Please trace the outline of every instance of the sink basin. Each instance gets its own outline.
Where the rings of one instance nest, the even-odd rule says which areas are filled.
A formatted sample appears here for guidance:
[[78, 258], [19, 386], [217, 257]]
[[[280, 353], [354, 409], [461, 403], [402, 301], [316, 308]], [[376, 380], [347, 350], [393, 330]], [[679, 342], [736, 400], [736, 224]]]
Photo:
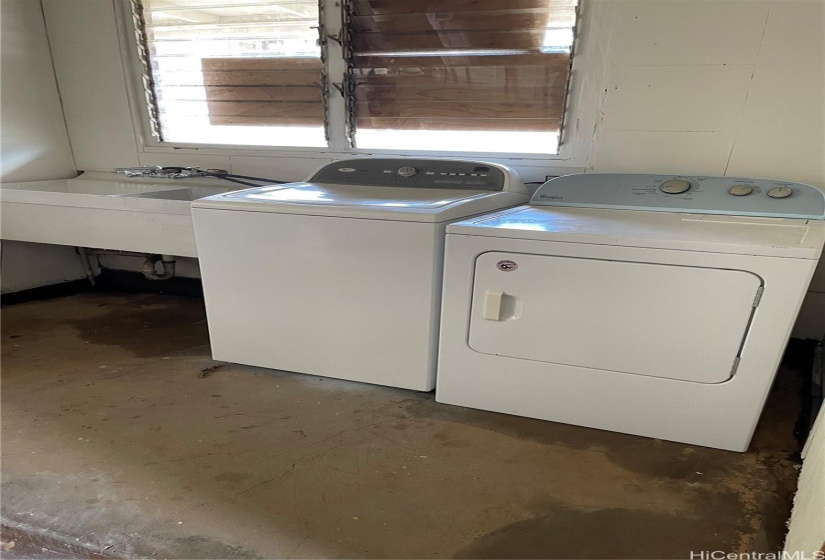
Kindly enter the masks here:
[[202, 193], [195, 193], [192, 189], [187, 188], [183, 189], [180, 189], [157, 191], [137, 193], [122, 195], [119, 196], [130, 197], [145, 198], [182, 201], [192, 201], [209, 195]]
[[113, 173], [89, 172], [76, 178], [22, 183], [0, 183], [0, 207], [3, 226], [1, 238], [12, 240], [192, 257], [197, 256], [190, 206], [191, 201], [204, 197], [227, 192], [236, 189], [215, 180], [184, 180], [165, 181], [124, 178]]

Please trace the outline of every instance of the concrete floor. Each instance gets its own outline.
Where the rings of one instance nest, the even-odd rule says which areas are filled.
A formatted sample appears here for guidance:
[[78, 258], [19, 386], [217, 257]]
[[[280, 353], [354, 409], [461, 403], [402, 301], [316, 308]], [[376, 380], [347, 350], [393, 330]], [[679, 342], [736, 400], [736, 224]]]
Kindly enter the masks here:
[[750, 453], [739, 454], [435, 404], [433, 395], [211, 362], [202, 301], [171, 296], [87, 294], [60, 299], [15, 305], [2, 310], [2, 516], [12, 530], [64, 539], [104, 556], [192, 558], [686, 558], [691, 550], [764, 551], [781, 547], [797, 470], [788, 457], [796, 447], [791, 434], [797, 403], [793, 374], [779, 380]]

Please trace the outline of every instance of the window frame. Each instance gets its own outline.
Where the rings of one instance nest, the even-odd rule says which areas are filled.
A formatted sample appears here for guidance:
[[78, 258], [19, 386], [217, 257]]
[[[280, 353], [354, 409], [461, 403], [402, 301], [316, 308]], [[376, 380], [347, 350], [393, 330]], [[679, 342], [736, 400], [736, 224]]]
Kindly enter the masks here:
[[[146, 154], [263, 157], [277, 159], [304, 159], [324, 161], [368, 156], [434, 158], [459, 158], [494, 161], [513, 166], [546, 167], [549, 175], [559, 168], [558, 174], [584, 171], [589, 166], [592, 132], [599, 122], [598, 116], [603, 94], [600, 88], [606, 69], [588, 41], [590, 30], [594, 28], [594, 13], [598, 3], [587, 0], [579, 0], [574, 51], [558, 154], [495, 152], [410, 150], [349, 148], [346, 136], [345, 98], [332, 86], [343, 79], [346, 68], [341, 46], [332, 39], [327, 42], [328, 107], [329, 147], [310, 147], [202, 144], [160, 141], [151, 134], [149, 110], [142, 82], [143, 69], [134, 37], [130, 0], [113, 0], [118, 24], [118, 37], [136, 143], [139, 152]], [[334, 36], [340, 32], [342, 25], [342, 11], [336, 0], [321, 0], [321, 27], [326, 36]]]

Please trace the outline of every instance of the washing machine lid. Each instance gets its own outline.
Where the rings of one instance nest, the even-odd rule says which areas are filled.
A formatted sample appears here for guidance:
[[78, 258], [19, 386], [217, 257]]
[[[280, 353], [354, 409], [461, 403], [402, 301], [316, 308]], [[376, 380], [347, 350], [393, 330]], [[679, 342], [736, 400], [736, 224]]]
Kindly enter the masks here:
[[523, 193], [479, 191], [459, 189], [420, 189], [416, 188], [359, 186], [312, 183], [294, 183], [288, 185], [258, 188], [205, 198], [194, 202], [192, 207], [244, 211], [282, 213], [423, 222], [443, 222], [526, 203], [528, 196]]
[[264, 187], [217, 195], [196, 201], [192, 207], [232, 210], [380, 219], [407, 221], [438, 222], [457, 219], [526, 202], [527, 194], [463, 189], [392, 187], [314, 183], [301, 183]]
[[472, 160], [395, 158], [362, 158], [332, 162], [322, 166], [303, 182], [261, 187], [217, 195], [194, 201], [191, 207], [243, 211], [283, 213], [406, 221], [435, 222], [453, 221], [474, 215], [522, 204], [529, 199], [528, 191], [515, 171], [499, 164]]
[[766, 256], [818, 259], [825, 244], [825, 221], [816, 220], [648, 211], [618, 210], [613, 209], [539, 206], [521, 206], [451, 224], [446, 228], [449, 234], [636, 247]]

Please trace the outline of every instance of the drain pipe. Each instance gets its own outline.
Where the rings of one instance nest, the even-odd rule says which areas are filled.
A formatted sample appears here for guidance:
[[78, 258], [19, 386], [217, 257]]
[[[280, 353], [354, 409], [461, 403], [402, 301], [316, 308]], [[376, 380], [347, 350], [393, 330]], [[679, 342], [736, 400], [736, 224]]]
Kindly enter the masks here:
[[[159, 255], [156, 254], [147, 256], [143, 264], [142, 273], [148, 280], [166, 280], [172, 278], [175, 274], [175, 268], [176, 262], [174, 257], [169, 255]], [[156, 266], [159, 261], [161, 264], [162, 272], [158, 273]]]

